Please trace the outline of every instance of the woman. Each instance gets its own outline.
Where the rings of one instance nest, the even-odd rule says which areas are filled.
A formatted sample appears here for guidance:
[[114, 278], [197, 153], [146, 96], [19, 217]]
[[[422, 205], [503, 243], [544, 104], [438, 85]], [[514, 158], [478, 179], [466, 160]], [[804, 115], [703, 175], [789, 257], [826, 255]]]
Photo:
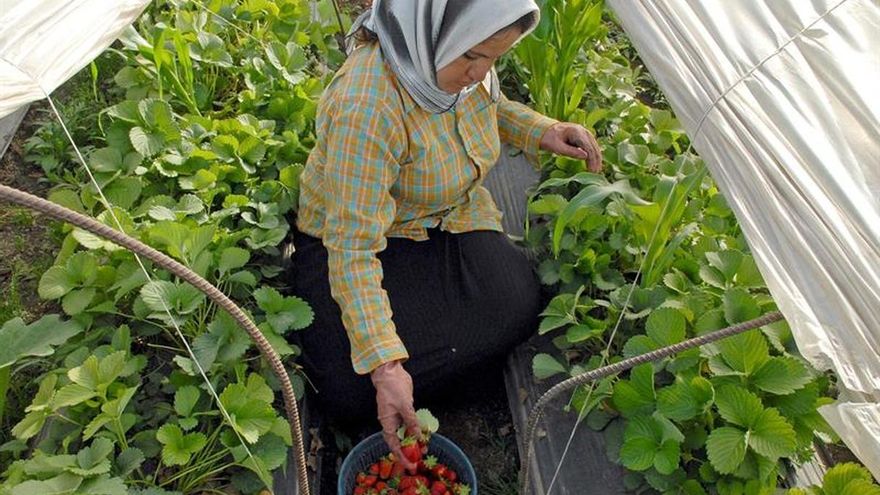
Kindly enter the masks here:
[[426, 397], [488, 365], [497, 365], [514, 346], [534, 333], [540, 308], [539, 284], [529, 263], [501, 231], [500, 213], [482, 181], [499, 157], [499, 141], [509, 142], [535, 160], [539, 148], [588, 161], [590, 169], [598, 172], [602, 161], [595, 139], [579, 125], [555, 122], [501, 95], [493, 63], [536, 26], [539, 10], [532, 0], [375, 0], [372, 9], [357, 19], [353, 28], [376, 38], [355, 50], [322, 95], [316, 127], [317, 143], [302, 174], [300, 204], [295, 229], [292, 289], [315, 308], [315, 323], [299, 335], [306, 373], [317, 389], [319, 404], [334, 417], [362, 417], [376, 411], [390, 449], [401, 458], [395, 430], [402, 424], [415, 431], [414, 395]]

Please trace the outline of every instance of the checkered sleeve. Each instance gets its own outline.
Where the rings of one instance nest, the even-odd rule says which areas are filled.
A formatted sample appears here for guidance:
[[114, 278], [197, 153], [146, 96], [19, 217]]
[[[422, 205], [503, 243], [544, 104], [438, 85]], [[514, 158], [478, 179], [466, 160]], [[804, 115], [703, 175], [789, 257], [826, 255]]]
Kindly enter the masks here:
[[535, 166], [539, 166], [538, 157], [540, 140], [548, 129], [559, 121], [543, 115], [523, 104], [509, 100], [502, 94], [498, 102], [497, 114], [499, 134], [501, 141], [509, 144], [523, 151], [530, 162]]
[[396, 206], [390, 190], [400, 171], [396, 151], [400, 149], [402, 132], [380, 98], [367, 96], [354, 98], [350, 97], [329, 102], [326, 106], [331, 120], [327, 126], [325, 179], [326, 209], [323, 241], [328, 253], [329, 280], [332, 296], [341, 308], [342, 318], [351, 343], [351, 359], [355, 372], [365, 375], [385, 362], [408, 357], [405, 347], [397, 335], [387, 294], [381, 285], [383, 274], [382, 265], [375, 254], [386, 247], [385, 234], [395, 220]]

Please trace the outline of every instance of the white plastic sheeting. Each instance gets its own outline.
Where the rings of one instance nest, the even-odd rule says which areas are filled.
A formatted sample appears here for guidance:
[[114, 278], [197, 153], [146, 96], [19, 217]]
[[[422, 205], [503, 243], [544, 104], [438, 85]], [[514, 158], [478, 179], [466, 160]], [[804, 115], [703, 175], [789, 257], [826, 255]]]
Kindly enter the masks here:
[[846, 389], [836, 404], [822, 408], [823, 415], [876, 477], [880, 477], [880, 3], [876, 0], [773, 0], [768, 2], [717, 0], [608, 0], [611, 7], [669, 101], [735, 213], [772, 294], [790, 324], [801, 353], [820, 369], [834, 369]]
[[133, 22], [150, 0], [144, 0], [0, 0], [0, 89], [0, 119], [23, 105], [43, 98], [85, 66], [111, 45], [125, 27]]

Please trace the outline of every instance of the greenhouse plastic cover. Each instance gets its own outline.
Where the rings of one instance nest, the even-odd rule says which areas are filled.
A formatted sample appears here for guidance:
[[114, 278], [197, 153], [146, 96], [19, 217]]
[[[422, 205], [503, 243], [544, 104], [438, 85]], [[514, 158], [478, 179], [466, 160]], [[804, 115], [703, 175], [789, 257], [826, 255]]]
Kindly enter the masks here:
[[[733, 208], [774, 298], [790, 324], [801, 352], [818, 367], [836, 371], [844, 388], [839, 403], [823, 408], [822, 413], [876, 477], [880, 477], [880, 205], [880, 4], [875, 0], [774, 0], [770, 2], [734, 2], [727, 0], [608, 0]], [[100, 54], [140, 13], [149, 0], [0, 0], [0, 117], [48, 94]]]
[[0, 119], [23, 105], [44, 98], [103, 52], [141, 12], [150, 0], [0, 0], [0, 92]]
[[789, 323], [801, 353], [820, 369], [834, 369], [844, 389], [837, 403], [819, 410], [851, 449], [880, 479], [880, 2], [874, 0], [775, 0], [767, 2], [718, 0], [608, 0], [612, 8], [733, 209], [773, 297]]

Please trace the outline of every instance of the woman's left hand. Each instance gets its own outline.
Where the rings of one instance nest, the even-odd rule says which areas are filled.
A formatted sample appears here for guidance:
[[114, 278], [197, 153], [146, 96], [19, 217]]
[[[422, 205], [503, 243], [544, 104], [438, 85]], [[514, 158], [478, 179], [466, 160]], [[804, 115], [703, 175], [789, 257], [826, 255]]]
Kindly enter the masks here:
[[591, 133], [579, 124], [560, 122], [550, 127], [544, 134], [540, 142], [540, 149], [569, 157], [586, 161], [591, 172], [599, 172], [602, 168], [602, 156], [598, 143]]

